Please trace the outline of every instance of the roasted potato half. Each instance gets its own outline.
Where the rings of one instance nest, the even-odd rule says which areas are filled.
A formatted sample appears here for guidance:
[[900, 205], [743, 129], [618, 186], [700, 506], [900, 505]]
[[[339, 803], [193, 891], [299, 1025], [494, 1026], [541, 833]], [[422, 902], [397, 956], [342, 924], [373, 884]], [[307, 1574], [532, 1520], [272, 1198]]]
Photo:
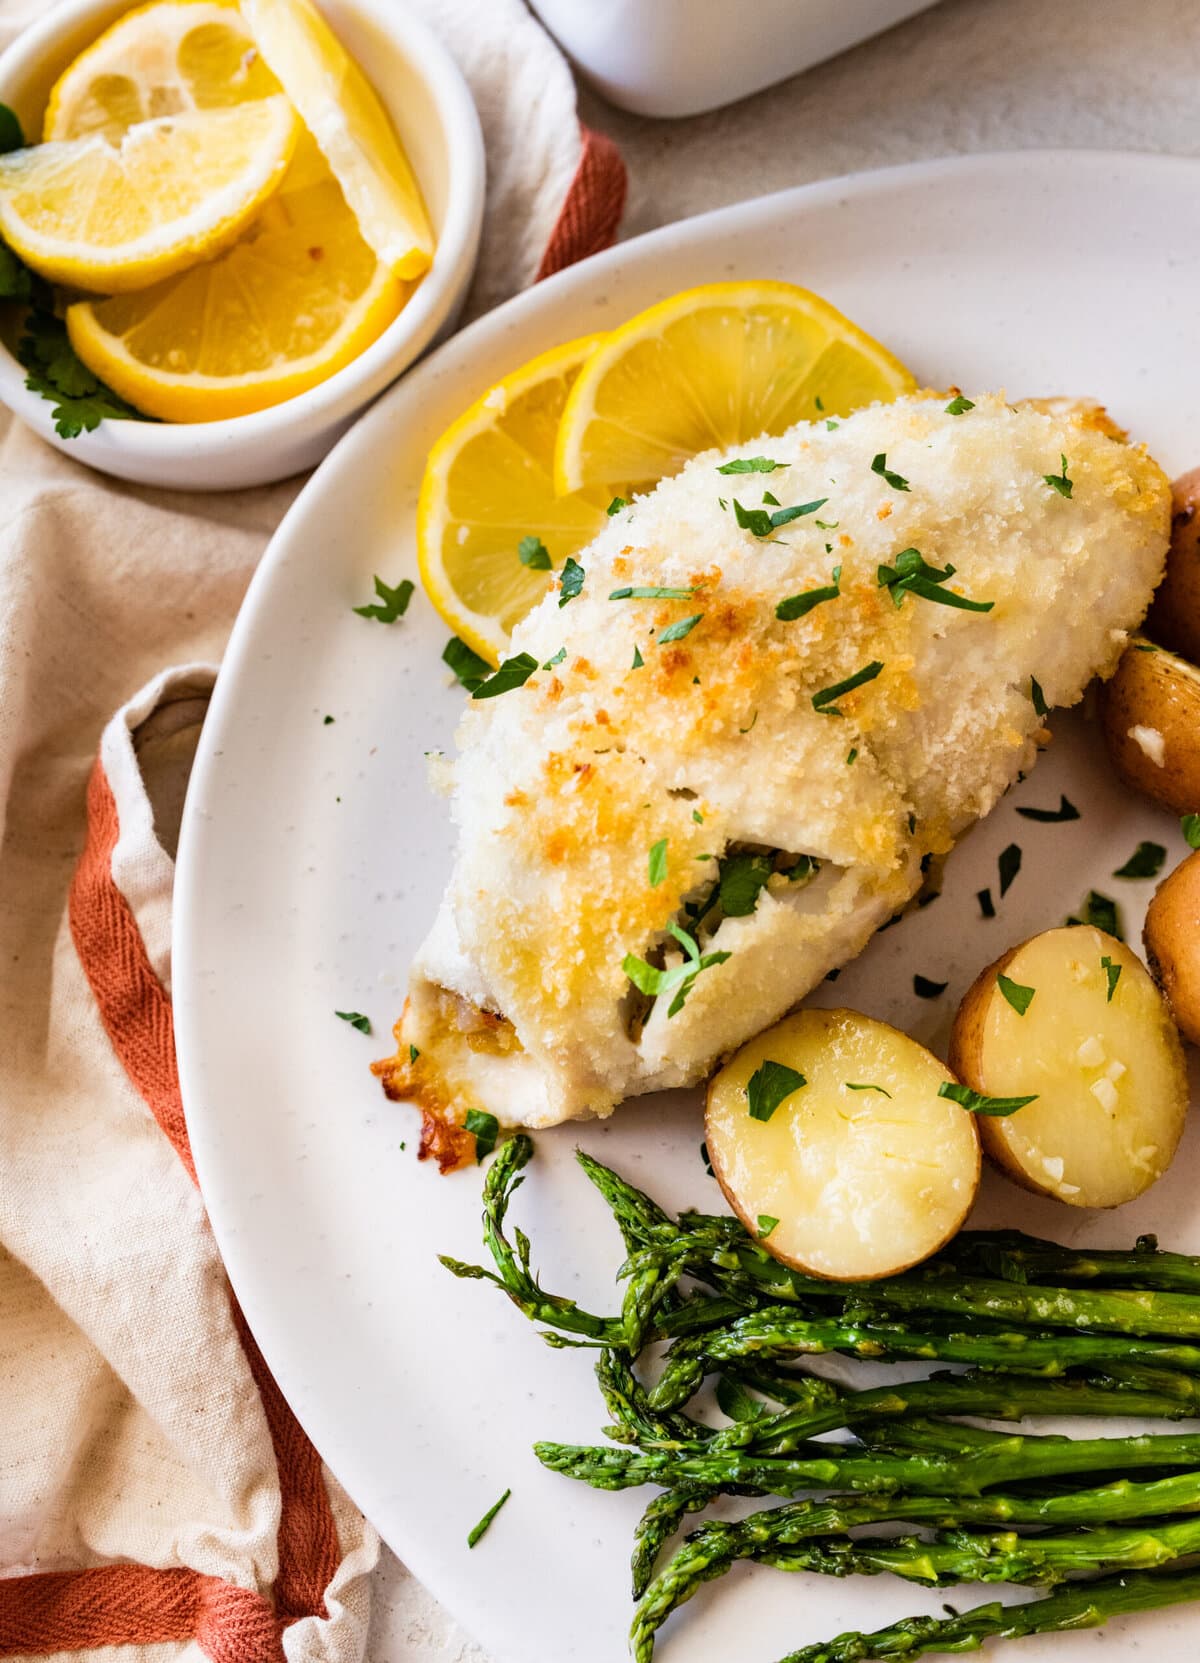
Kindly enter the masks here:
[[974, 1115], [938, 1095], [938, 1087], [953, 1078], [941, 1060], [895, 1028], [853, 1011], [810, 1009], [785, 1019], [740, 1049], [712, 1080], [707, 1098], [706, 1129], [710, 1163], [732, 1208], [768, 1251], [786, 1264], [817, 1276], [842, 1280], [872, 1279], [896, 1273], [929, 1256], [958, 1230], [970, 1209], [978, 1186], [981, 1160]]
[[1172, 531], [1164, 578], [1156, 593], [1145, 624], [1145, 631], [1149, 638], [1196, 664], [1200, 664], [1200, 469], [1195, 469], [1180, 478], [1174, 485]]
[[1115, 771], [1133, 789], [1181, 815], [1200, 808], [1200, 670], [1179, 656], [1138, 636], [1123, 653], [1114, 676], [1101, 690], [1100, 709], [1102, 730]]
[[1160, 884], [1148, 910], [1143, 935], [1151, 972], [1165, 995], [1177, 1025], [1186, 1039], [1200, 1046], [1200, 851], [1189, 856]]
[[1165, 1002], [1141, 961], [1124, 943], [1089, 925], [1047, 930], [1010, 951], [980, 974], [962, 1002], [951, 1033], [950, 1064], [962, 1081], [989, 1098], [1033, 1097], [1033, 1101], [1006, 1116], [979, 1116], [985, 1152], [1005, 1173], [1026, 1188], [1080, 1207], [1113, 1207], [1135, 1198], [1166, 1172], [1182, 1134], [1188, 1106], [1188, 1087], [1182, 1048]]

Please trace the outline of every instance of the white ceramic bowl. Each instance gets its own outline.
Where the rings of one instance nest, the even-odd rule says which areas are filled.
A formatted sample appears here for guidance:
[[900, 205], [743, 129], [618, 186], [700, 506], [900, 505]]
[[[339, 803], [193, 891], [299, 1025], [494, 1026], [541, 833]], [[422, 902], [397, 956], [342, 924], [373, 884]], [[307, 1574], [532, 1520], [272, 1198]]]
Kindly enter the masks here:
[[[273, 482], [315, 465], [364, 408], [433, 342], [450, 331], [462, 303], [475, 263], [481, 227], [485, 176], [482, 138], [474, 104], [460, 71], [435, 36], [397, 0], [318, 0], [324, 13], [346, 48], [364, 68], [389, 111], [421, 185], [438, 242], [432, 266], [396, 320], [361, 355], [320, 385], [265, 411], [210, 423], [180, 424], [105, 421], [91, 433], [65, 442], [55, 434], [50, 403], [24, 388], [24, 370], [0, 343], [0, 398], [18, 418], [64, 452], [104, 472], [139, 483], [192, 490], [226, 490]], [[37, 137], [50, 88], [65, 66], [113, 21], [142, 0], [69, 0], [19, 36], [0, 58], [0, 100], [14, 108], [28, 137]]]

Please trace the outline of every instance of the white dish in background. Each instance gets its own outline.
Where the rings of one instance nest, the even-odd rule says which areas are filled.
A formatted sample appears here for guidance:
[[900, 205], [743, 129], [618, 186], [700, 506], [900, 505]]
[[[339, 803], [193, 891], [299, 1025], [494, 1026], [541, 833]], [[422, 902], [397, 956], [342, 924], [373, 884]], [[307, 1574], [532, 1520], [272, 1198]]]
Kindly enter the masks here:
[[617, 106], [645, 116], [680, 118], [704, 112], [745, 97], [829, 58], [929, 7], [936, 0], [743, 0], [737, 6], [721, 0], [529, 0], [532, 7], [597, 91]]
[[[478, 115], [461, 72], [435, 35], [399, 0], [319, 0], [320, 7], [346, 48], [362, 66], [388, 110], [421, 186], [437, 241], [433, 264], [397, 318], [361, 355], [319, 385], [272, 408], [231, 419], [201, 423], [103, 421], [96, 430], [65, 441], [55, 433], [51, 402], [25, 388], [25, 371], [0, 341], [0, 399], [20, 420], [67, 455], [114, 476], [143, 484], [193, 490], [229, 490], [270, 483], [316, 465], [368, 404], [436, 340], [450, 332], [465, 297], [478, 251], [484, 195], [484, 158]], [[64, 67], [113, 22], [143, 0], [68, 0], [20, 34], [0, 58], [0, 100], [14, 109], [30, 142], [37, 140], [49, 91]]]
[[[377, 571], [392, 583], [415, 571], [412, 516], [428, 443], [482, 389], [536, 351], [612, 322], [685, 285], [743, 275], [808, 282], [889, 345], [929, 384], [1098, 395], [1175, 472], [1197, 462], [1200, 229], [1176, 208], [1200, 187], [1200, 163], [1147, 156], [1030, 154], [929, 163], [815, 185], [712, 213], [611, 250], [511, 301], [440, 350], [364, 419], [299, 497], [254, 579], [228, 653], [191, 781], [176, 888], [175, 1009], [185, 1106], [205, 1198], [234, 1287], [282, 1389], [332, 1468], [395, 1549], [500, 1663], [610, 1663], [624, 1655], [631, 1529], [649, 1493], [601, 1494], [541, 1470], [529, 1450], [536, 1437], [595, 1442], [606, 1419], [585, 1351], [552, 1351], [495, 1288], [452, 1280], [434, 1261], [437, 1251], [480, 1262], [478, 1175], [445, 1178], [415, 1161], [417, 1115], [384, 1100], [366, 1065], [388, 1050], [411, 955], [430, 923], [450, 863], [448, 809], [424, 784], [424, 751], [448, 744], [463, 700], [438, 659], [448, 633], [418, 591], [404, 621], [385, 628], [352, 615]], [[881, 935], [818, 1001], [853, 1005], [908, 1029], [943, 1052], [954, 1003], [980, 968], [1010, 944], [1074, 911], [1090, 884], [1119, 895], [1131, 940], [1153, 885], [1110, 878], [1143, 837], [1185, 853], [1177, 821], [1128, 796], [1111, 778], [1095, 732], [1078, 716], [1054, 718], [1058, 741], [1038, 768], [950, 858], [944, 897]], [[547, 1132], [514, 1208], [549, 1288], [611, 1310], [620, 1239], [571, 1157], [580, 1143], [672, 1205], [720, 1203], [700, 1161], [699, 1093], [631, 1101], [610, 1120]], [[742, 1566], [704, 1589], [662, 1632], [660, 1663], [768, 1663], [801, 1643], [920, 1611], [996, 1598], [996, 1590], [928, 1591], [886, 1579], [848, 1583]], [[990, 1173], [976, 1215], [1068, 1239], [1121, 1243], [1155, 1228], [1169, 1245], [1200, 1251], [1195, 1175], [1200, 1133], [1193, 1124], [1171, 1174], [1139, 1201], [1113, 1215], [1079, 1213], [1028, 1195]], [[1200, 1612], [1179, 1609], [1113, 1624], [1108, 1649], [1139, 1645], [1165, 1663], [1192, 1663], [1200, 1635]], [[1095, 1635], [1023, 1640], [1012, 1663], [1081, 1663], [1095, 1655]], [[1025, 863], [993, 922], [980, 923], [975, 891], [996, 881], [997, 852], [1016, 839]], [[1039, 826], [1015, 815], [1016, 804], [1053, 805], [1064, 790], [1083, 812], [1075, 823]], [[466, 1532], [507, 1486], [513, 1497], [476, 1551], [467, 1553]], [[913, 997], [913, 972], [951, 982], [936, 1003]], [[375, 1025], [369, 1040], [335, 1019], [334, 1009], [366, 1011]]]

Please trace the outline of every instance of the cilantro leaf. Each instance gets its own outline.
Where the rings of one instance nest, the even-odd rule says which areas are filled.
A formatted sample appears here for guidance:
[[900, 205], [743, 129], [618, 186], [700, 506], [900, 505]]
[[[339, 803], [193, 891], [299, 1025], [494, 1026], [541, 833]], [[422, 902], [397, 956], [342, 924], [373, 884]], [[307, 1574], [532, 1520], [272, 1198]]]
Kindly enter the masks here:
[[1106, 955], [1101, 957], [1100, 963], [1106, 974], [1107, 983], [1106, 998], [1106, 1003], [1111, 1003], [1122, 971], [1122, 966], [1114, 962], [1110, 956]]
[[27, 303], [33, 295], [33, 278], [29, 269], [6, 244], [0, 243], [0, 300]]
[[1037, 1095], [1004, 1098], [987, 1096], [977, 1092], [965, 1085], [944, 1081], [938, 1088], [938, 1096], [955, 1102], [970, 1112], [989, 1116], [1002, 1117], [1009, 1115], [1037, 1099]]
[[775, 471], [786, 469], [788, 465], [763, 456], [756, 456], [748, 458], [737, 458], [717, 468], [717, 472], [722, 475], [753, 474], [769, 474]]
[[840, 580], [842, 569], [841, 565], [834, 567], [830, 584], [788, 597], [776, 604], [775, 615], [778, 620], [787, 622], [794, 621], [804, 616], [820, 603], [841, 597]]
[[558, 606], [562, 608], [571, 600], [578, 597], [583, 590], [586, 574], [585, 569], [571, 557], [568, 557], [560, 573]]
[[878, 585], [889, 589], [895, 606], [899, 609], [906, 593], [934, 602], [974, 612], [989, 612], [995, 603], [975, 601], [942, 587], [957, 569], [949, 562], [943, 570], [927, 563], [918, 549], [911, 547], [900, 552], [895, 558], [895, 566], [881, 565], [877, 568]]
[[1167, 850], [1153, 841], [1141, 841], [1135, 851], [1123, 865], [1111, 875], [1116, 878], [1127, 879], [1149, 879], [1157, 876], [1165, 861]]
[[369, 1035], [372, 1031], [369, 1018], [362, 1013], [354, 1011], [334, 1011], [336, 1016], [347, 1023], [361, 1033]]
[[1191, 813], [1182, 817], [1180, 823], [1182, 835], [1191, 849], [1200, 849], [1200, 813]]
[[1019, 1016], [1025, 1016], [1036, 994], [1036, 989], [1017, 982], [1000, 973], [997, 977], [997, 983], [1000, 993]]
[[458, 637], [452, 637], [443, 650], [442, 659], [452, 671], [459, 683], [473, 693], [492, 672], [491, 665]]
[[1069, 478], [1067, 473], [1068, 461], [1065, 455], [1060, 455], [1061, 474], [1049, 474], [1042, 476], [1044, 483], [1064, 498], [1071, 499], [1073, 492], [1073, 481]]
[[475, 1138], [477, 1162], [481, 1162], [494, 1148], [499, 1134], [499, 1125], [495, 1116], [488, 1112], [470, 1108], [465, 1116], [464, 1123], [465, 1129], [473, 1134]]
[[1045, 823], [1060, 823], [1080, 819], [1080, 812], [1065, 795], [1061, 795], [1059, 809], [1042, 809], [1026, 806], [1019, 806], [1016, 811], [1018, 815], [1034, 822]]
[[805, 1077], [787, 1065], [768, 1059], [757, 1068], [749, 1080], [746, 1090], [750, 1118], [767, 1123], [785, 1099], [807, 1084]]
[[103, 383], [79, 359], [69, 341], [65, 324], [50, 311], [36, 308], [27, 315], [16, 355], [26, 373], [26, 388], [55, 403], [52, 415], [58, 435], [70, 439], [94, 430], [104, 419], [148, 420]]
[[947, 988], [949, 982], [937, 982], [924, 977], [919, 974], [914, 974], [913, 981], [913, 987], [916, 995], [924, 999], [932, 999], [940, 996]]
[[500, 1510], [511, 1496], [511, 1489], [506, 1489], [502, 1496], [484, 1515], [468, 1534], [467, 1543], [469, 1549], [473, 1549], [478, 1542], [486, 1532]]
[[374, 580], [375, 591], [380, 603], [370, 603], [352, 608], [354, 614], [388, 624], [405, 615], [415, 587], [412, 580], [404, 579], [398, 586], [392, 587], [376, 574]]
[[874, 458], [871, 464], [872, 471], [883, 478], [893, 489], [907, 493], [910, 489], [909, 481], [901, 475], [888, 469], [886, 465], [886, 453], [879, 453]]
[[975, 407], [974, 402], [958, 393], [945, 408], [945, 413], [954, 416], [962, 415]]
[[667, 858], [668, 838], [662, 838], [653, 844], [649, 852], [648, 863], [648, 874], [650, 887], [657, 887], [666, 879], [668, 867]]
[[841, 716], [843, 712], [836, 708], [836, 700], [851, 691], [874, 680], [884, 668], [883, 661], [872, 661], [856, 673], [842, 681], [822, 689], [812, 696], [812, 707], [825, 715]]
[[494, 673], [470, 691], [473, 699], [493, 698], [521, 687], [538, 668], [538, 661], [531, 655], [523, 651], [514, 657], [503, 661]]
[[697, 613], [676, 621], [661, 632], [658, 637], [658, 645], [662, 645], [685, 638], [704, 617], [704, 613]]
[[552, 570], [552, 562], [549, 552], [542, 540], [534, 535], [526, 535], [518, 542], [518, 556], [522, 565], [535, 570]]

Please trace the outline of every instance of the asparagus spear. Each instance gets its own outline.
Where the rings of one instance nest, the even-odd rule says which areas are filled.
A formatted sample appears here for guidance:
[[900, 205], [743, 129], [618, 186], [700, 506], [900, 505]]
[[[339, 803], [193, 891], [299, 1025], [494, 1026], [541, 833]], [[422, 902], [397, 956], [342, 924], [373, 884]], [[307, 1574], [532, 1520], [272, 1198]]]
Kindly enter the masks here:
[[536, 1443], [533, 1451], [546, 1467], [601, 1489], [620, 1490], [651, 1483], [670, 1488], [725, 1490], [734, 1487], [785, 1496], [834, 1487], [869, 1493], [911, 1491], [948, 1496], [977, 1495], [994, 1486], [1112, 1470], [1133, 1471], [1156, 1467], [1189, 1467], [1200, 1463], [1200, 1434], [1173, 1434], [1101, 1439], [1045, 1438], [1020, 1434], [953, 1455], [877, 1451], [832, 1444], [812, 1444], [784, 1457], [737, 1450], [702, 1451], [695, 1453]]
[[977, 1272], [1015, 1282], [1048, 1280], [1130, 1286], [1180, 1292], [1200, 1293], [1200, 1257], [1159, 1251], [1154, 1236], [1139, 1237], [1132, 1250], [1082, 1250], [1069, 1248], [1016, 1231], [962, 1232], [929, 1264], [930, 1273]]
[[658, 1558], [664, 1545], [677, 1530], [688, 1513], [700, 1510], [714, 1498], [708, 1491], [669, 1490], [660, 1493], [649, 1502], [635, 1530], [633, 1551], [631, 1557], [632, 1594], [635, 1601], [642, 1598], [650, 1584]]
[[1163, 1607], [1200, 1597], [1200, 1569], [1168, 1573], [1138, 1573], [1067, 1585], [1046, 1598], [1020, 1605], [1002, 1606], [995, 1602], [947, 1619], [912, 1617], [870, 1634], [852, 1631], [791, 1653], [780, 1663], [864, 1663], [868, 1660], [912, 1659], [925, 1653], [974, 1651], [990, 1638], [1014, 1638], [1100, 1626], [1114, 1615]]
[[974, 1525], [1038, 1526], [1072, 1524], [1108, 1524], [1134, 1519], [1200, 1511], [1200, 1472], [1141, 1483], [1125, 1480], [1093, 1489], [1043, 1497], [994, 1493], [979, 1497], [946, 1498], [933, 1496], [843, 1497], [801, 1501], [759, 1511], [738, 1522], [711, 1521], [692, 1533], [647, 1587], [632, 1623], [631, 1638], [635, 1663], [650, 1663], [655, 1633], [678, 1606], [686, 1602], [706, 1582], [722, 1575], [735, 1561], [758, 1556], [767, 1550], [840, 1534], [862, 1525], [907, 1522], [943, 1529]]
[[696, 1449], [714, 1436], [713, 1429], [682, 1413], [657, 1411], [651, 1407], [645, 1389], [637, 1379], [627, 1354], [605, 1349], [598, 1355], [595, 1371], [602, 1396], [615, 1424], [604, 1428], [605, 1435], [623, 1444], [638, 1444], [643, 1447]]
[[1044, 1334], [982, 1330], [958, 1332], [911, 1331], [898, 1324], [802, 1316], [786, 1305], [754, 1311], [712, 1332], [681, 1338], [672, 1345], [664, 1373], [649, 1396], [657, 1408], [673, 1408], [693, 1395], [709, 1372], [735, 1359], [846, 1352], [873, 1360], [894, 1357], [965, 1363], [989, 1370], [1058, 1376], [1075, 1366], [1106, 1367], [1115, 1362], [1137, 1362], [1187, 1372], [1200, 1372], [1200, 1348], [1135, 1337], [1082, 1334]]

